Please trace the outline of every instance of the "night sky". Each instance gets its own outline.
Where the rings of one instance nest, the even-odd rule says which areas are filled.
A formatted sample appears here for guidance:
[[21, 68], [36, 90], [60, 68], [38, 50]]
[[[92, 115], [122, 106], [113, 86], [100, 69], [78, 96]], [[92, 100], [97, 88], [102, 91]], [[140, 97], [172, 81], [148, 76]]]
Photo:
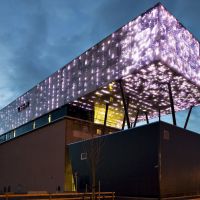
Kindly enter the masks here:
[[[114, 31], [159, 2], [152, 0], [61, 0], [0, 0], [0, 75], [0, 109], [11, 102], [51, 74]], [[200, 39], [200, 0], [162, 0], [161, 3], [198, 39]], [[190, 129], [200, 132], [200, 127], [197, 126], [200, 121], [200, 109], [196, 107], [192, 113], [189, 125]], [[178, 113], [178, 125], [183, 127], [187, 112]], [[171, 115], [165, 119], [171, 121]]]

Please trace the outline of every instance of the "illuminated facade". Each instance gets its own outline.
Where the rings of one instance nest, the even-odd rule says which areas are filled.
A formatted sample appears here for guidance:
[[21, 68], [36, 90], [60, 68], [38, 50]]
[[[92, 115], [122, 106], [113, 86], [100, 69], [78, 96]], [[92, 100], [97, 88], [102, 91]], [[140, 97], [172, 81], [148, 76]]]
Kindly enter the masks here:
[[[200, 194], [200, 155], [200, 135], [186, 129], [192, 107], [200, 104], [200, 54], [199, 43], [161, 4], [157, 5], [118, 30], [88, 50], [4, 108], [0, 112], [0, 193], [13, 192], [21, 193], [31, 191], [46, 191], [51, 192], [70, 191], [74, 190], [83, 191], [95, 188], [92, 182], [94, 173], [91, 163], [96, 165], [96, 179], [100, 184], [102, 191], [115, 191], [117, 196], [126, 197], [150, 197], [155, 198], [187, 196]], [[183, 110], [190, 108], [185, 122], [184, 129], [176, 126], [176, 119], [175, 112]], [[161, 121], [160, 116], [172, 112], [173, 126]], [[146, 118], [147, 125], [134, 128], [138, 119], [142, 120]], [[158, 122], [149, 124], [148, 117], [155, 117], [159, 118]], [[127, 130], [121, 130], [127, 126]], [[101, 163], [96, 162], [101, 159]]]
[[[72, 104], [90, 110], [100, 107], [108, 103], [111, 110], [116, 110], [119, 114], [118, 120], [121, 124], [123, 111], [122, 100], [117, 80], [122, 79], [124, 86], [126, 97], [130, 98], [129, 107], [129, 111], [130, 121], [133, 121], [138, 109], [144, 112], [148, 112], [150, 117], [158, 116], [158, 110], [161, 110], [161, 114], [166, 114], [170, 112], [170, 107], [167, 83], [171, 82], [172, 91], [174, 98], [175, 106], [175, 112], [200, 104], [200, 95], [199, 91], [200, 83], [200, 71], [199, 42], [160, 4], [157, 5], [118, 30], [82, 54], [49, 77], [11, 103], [0, 111], [0, 134], [5, 133], [54, 110], [66, 104]], [[140, 119], [145, 118], [141, 114]]]

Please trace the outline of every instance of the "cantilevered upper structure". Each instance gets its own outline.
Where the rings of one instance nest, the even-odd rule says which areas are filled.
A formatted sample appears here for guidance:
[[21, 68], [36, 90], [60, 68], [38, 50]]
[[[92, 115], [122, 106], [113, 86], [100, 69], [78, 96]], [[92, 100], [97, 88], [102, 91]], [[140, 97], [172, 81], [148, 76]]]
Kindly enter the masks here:
[[[116, 31], [57, 71], [46, 79], [18, 98], [0, 111], [0, 132], [5, 133], [54, 110], [68, 104], [94, 111], [104, 109], [105, 105], [109, 103], [110, 115], [118, 113], [117, 125], [121, 126], [123, 119], [124, 111], [123, 107], [127, 104], [130, 122], [133, 122], [138, 111], [148, 113], [148, 117], [154, 117], [159, 115], [157, 113], [166, 114], [171, 112], [170, 103], [170, 99], [173, 100], [175, 111], [183, 110], [200, 104], [200, 52], [199, 43], [188, 30], [179, 23], [160, 3], [155, 6]], [[121, 89], [123, 90], [125, 99], [121, 93]], [[139, 117], [141, 119], [144, 117], [142, 113]], [[129, 101], [124, 104], [124, 99]], [[168, 94], [171, 89], [171, 95]]]
[[[13, 192], [21, 193], [31, 191], [46, 191], [50, 192], [63, 191], [82, 191], [94, 189], [99, 181], [102, 191], [115, 191], [117, 196], [124, 200], [124, 197], [149, 197], [159, 199], [173, 197], [193, 198], [200, 194], [200, 135], [185, 129], [191, 112], [192, 107], [200, 104], [200, 54], [199, 43], [161, 4], [157, 5], [118, 30], [85, 52], [0, 111], [0, 127], [1, 131], [0, 140], [0, 193]], [[175, 112], [190, 108], [185, 124], [184, 129], [176, 126]], [[144, 119], [159, 116], [158, 122], [134, 128], [138, 118]], [[173, 125], [162, 122], [160, 116], [172, 112]], [[121, 131], [124, 127], [126, 122], [128, 129]]]

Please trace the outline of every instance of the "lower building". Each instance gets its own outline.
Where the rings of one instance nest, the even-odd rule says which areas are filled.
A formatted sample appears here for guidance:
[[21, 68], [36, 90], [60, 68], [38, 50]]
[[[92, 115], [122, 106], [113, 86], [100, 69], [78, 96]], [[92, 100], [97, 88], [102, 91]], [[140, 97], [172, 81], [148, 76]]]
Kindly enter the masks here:
[[[115, 191], [117, 196], [160, 198], [165, 197], [172, 197], [191, 196], [200, 194], [200, 159], [199, 155], [200, 149], [200, 135], [196, 133], [162, 122], [154, 123], [122, 131], [91, 140], [75, 143], [69, 145], [70, 158], [72, 163], [73, 173], [77, 173], [77, 187], [80, 191], [84, 191], [87, 185], [92, 186], [92, 169], [91, 164], [92, 160], [91, 153], [95, 143], [97, 147], [100, 142], [100, 152], [98, 155], [99, 162], [96, 168], [96, 186], [98, 186], [98, 182], [100, 182], [101, 191]], [[82, 157], [84, 153], [88, 155], [83, 160]]]
[[[63, 191], [71, 191], [75, 190], [73, 177], [68, 152], [67, 144], [77, 141], [92, 137], [97, 134], [100, 134], [104, 129], [102, 125], [95, 125], [94, 123], [81, 119], [77, 119], [72, 117], [66, 116], [26, 133], [12, 139], [6, 141], [0, 144], [0, 193], [9, 192], [17, 192], [19, 193], [31, 191], [46, 191], [50, 192]], [[111, 132], [117, 129], [107, 127], [105, 131]]]
[[[64, 191], [72, 191], [76, 190], [80, 191], [91, 190], [93, 181], [92, 172], [95, 172], [95, 188], [104, 191], [115, 191], [117, 196], [140, 197], [154, 197], [158, 198], [167, 197], [194, 195], [200, 194], [200, 161], [199, 157], [200, 147], [200, 138], [199, 134], [162, 122], [158, 122], [137, 127], [122, 131], [107, 127], [105, 132], [116, 132], [98, 137], [98, 133], [103, 132], [105, 127], [85, 120], [65, 116], [51, 123], [45, 125], [0, 144], [0, 158], [1, 162], [0, 169], [0, 193], [13, 192], [18, 193], [34, 191], [45, 191], [49, 192]], [[95, 165], [91, 165], [92, 161]]]

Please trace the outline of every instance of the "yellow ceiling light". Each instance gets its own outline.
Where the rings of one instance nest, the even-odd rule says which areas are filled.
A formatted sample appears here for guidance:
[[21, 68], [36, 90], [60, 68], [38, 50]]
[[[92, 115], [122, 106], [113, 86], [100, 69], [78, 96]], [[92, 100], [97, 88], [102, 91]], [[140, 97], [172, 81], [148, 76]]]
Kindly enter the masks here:
[[[124, 117], [124, 113], [122, 111], [118, 110], [117, 110], [113, 107], [109, 106], [108, 109], [107, 120], [106, 125], [109, 126], [117, 128], [121, 128], [122, 126], [122, 122]], [[102, 103], [97, 104], [96, 102], [94, 109], [94, 122], [98, 124], [104, 124], [104, 121], [106, 109], [106, 105]]]
[[114, 82], [111, 83], [107, 86], [109, 87], [109, 91], [113, 91], [114, 83]]

